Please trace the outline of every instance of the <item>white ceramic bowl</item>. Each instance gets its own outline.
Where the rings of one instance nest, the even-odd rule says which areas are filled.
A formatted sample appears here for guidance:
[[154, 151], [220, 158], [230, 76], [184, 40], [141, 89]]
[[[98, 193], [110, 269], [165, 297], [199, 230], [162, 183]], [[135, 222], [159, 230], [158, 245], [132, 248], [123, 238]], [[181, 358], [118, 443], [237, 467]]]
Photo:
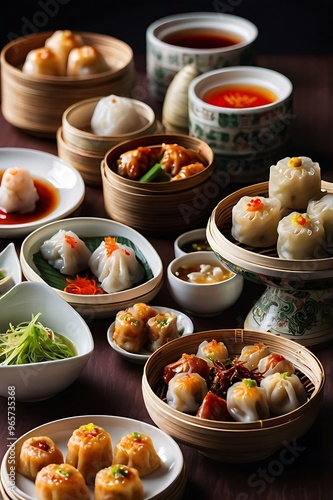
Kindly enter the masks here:
[[171, 261], [167, 268], [167, 274], [168, 286], [171, 294], [178, 305], [195, 316], [214, 316], [219, 314], [224, 310], [228, 308], [236, 302], [240, 296], [243, 288], [243, 278], [239, 275], [233, 274], [230, 278], [220, 282], [208, 284], [202, 284], [185, 281], [177, 277], [175, 273], [180, 266], [185, 265], [209, 264], [213, 266], [217, 266], [224, 267], [212, 251], [199, 251], [186, 254], [176, 258]]
[[38, 252], [43, 242], [51, 237], [61, 229], [73, 231], [79, 238], [98, 236], [122, 236], [132, 241], [137, 248], [143, 255], [148, 263], [153, 276], [145, 282], [129, 289], [110, 294], [96, 295], [78, 295], [69, 293], [59, 289], [53, 288], [58, 295], [76, 309], [82, 315], [91, 319], [99, 317], [111, 317], [119, 310], [135, 302], [149, 302], [158, 292], [162, 284], [163, 274], [163, 264], [157, 252], [145, 237], [128, 226], [108, 219], [88, 217], [65, 219], [46, 225], [27, 236], [21, 245], [20, 260], [23, 274], [27, 280], [45, 283], [33, 259], [34, 254]]
[[[195, 251], [199, 251], [199, 247], [198, 249], [187, 250], [188, 246], [196, 243], [206, 241], [206, 228], [199, 228], [183, 233], [176, 238], [174, 242], [174, 253], [176, 258], [182, 255], [185, 255], [190, 252]], [[201, 250], [206, 250], [206, 248], [201, 247]], [[207, 244], [208, 246], [208, 241]]]
[[[212, 148], [218, 165], [223, 167], [234, 181], [240, 182], [249, 181], [253, 182], [260, 177], [267, 178], [268, 169], [271, 163], [266, 163], [262, 171], [258, 161], [263, 158], [273, 156], [275, 151], [278, 158], [283, 157], [280, 152], [290, 139], [292, 116], [292, 99], [293, 85], [287, 77], [276, 71], [262, 67], [248, 66], [237, 66], [230, 68], [216, 69], [197, 76], [190, 82], [188, 90], [189, 135], [205, 140]], [[225, 87], [239, 86], [256, 87], [271, 92], [275, 95], [275, 100], [265, 105], [253, 106], [246, 106], [238, 103], [236, 107], [219, 106], [207, 103], [207, 93]], [[240, 167], [235, 164], [238, 159], [247, 160], [247, 167]], [[225, 165], [226, 159], [230, 161], [229, 167]]]
[[15, 285], [22, 281], [22, 273], [18, 256], [13, 241], [6, 246], [0, 254], [0, 272], [3, 271], [4, 275], [0, 281], [0, 296], [7, 292]]
[[[218, 68], [243, 64], [255, 64], [256, 56], [255, 45], [258, 33], [256, 26], [248, 20], [237, 16], [215, 12], [193, 12], [164, 17], [152, 23], [147, 29], [146, 34], [147, 56], [147, 74], [150, 93], [159, 100], [163, 99], [168, 86], [175, 75], [184, 65], [195, 62], [199, 72], [203, 73]], [[237, 39], [237, 43], [223, 47], [221, 42], [214, 48], [193, 48], [176, 45], [170, 38], [189, 31], [194, 32], [217, 33]]]
[[5, 333], [10, 322], [16, 327], [20, 322], [31, 320], [32, 316], [41, 313], [40, 320], [43, 326], [51, 328], [54, 332], [62, 334], [68, 338], [75, 345], [78, 355], [67, 359], [28, 364], [4, 366], [0, 364], [0, 395], [4, 397], [13, 396], [18, 401], [35, 401], [49, 398], [65, 389], [78, 378], [94, 350], [94, 341], [90, 330], [87, 324], [78, 313], [49, 287], [41, 283], [22, 282], [16, 285], [0, 298], [0, 332]]

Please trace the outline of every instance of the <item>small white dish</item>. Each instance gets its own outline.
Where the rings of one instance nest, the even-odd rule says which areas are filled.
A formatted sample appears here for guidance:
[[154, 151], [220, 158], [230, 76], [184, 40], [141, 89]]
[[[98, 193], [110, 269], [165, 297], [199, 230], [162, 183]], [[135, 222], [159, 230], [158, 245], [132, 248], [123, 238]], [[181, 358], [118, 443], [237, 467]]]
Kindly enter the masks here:
[[[142, 352], [138, 354], [129, 352], [122, 348], [113, 340], [113, 336], [115, 324], [114, 321], [110, 326], [107, 331], [107, 339], [111, 347], [117, 352], [125, 358], [132, 362], [136, 364], [144, 364], [152, 353], [147, 350], [142, 350]], [[151, 306], [160, 313], [165, 312], [175, 314], [177, 317], [177, 323], [178, 329], [181, 333], [182, 331], [181, 336], [192, 334], [194, 331], [194, 326], [192, 320], [186, 315], [184, 313], [168, 307], [158, 306]]]
[[65, 162], [58, 157], [52, 154], [36, 150], [23, 148], [0, 148], [0, 164], [3, 171], [13, 167], [22, 168], [28, 170], [33, 178], [39, 179], [47, 182], [57, 189], [59, 196], [59, 201], [56, 207], [47, 215], [31, 222], [25, 223], [5, 224], [0, 222], [0, 237], [4, 238], [21, 237], [50, 222], [64, 218], [74, 212], [82, 204], [85, 193], [85, 184], [80, 174], [76, 169]]
[[16, 252], [15, 246], [13, 241], [6, 246], [0, 254], [0, 296], [7, 292], [15, 285], [22, 281], [22, 273], [20, 264], [18, 256]]
[[[91, 422], [103, 428], [110, 433], [113, 443], [117, 443], [120, 438], [129, 433], [136, 432], [148, 435], [152, 439], [154, 446], [162, 461], [161, 467], [149, 475], [142, 478], [144, 489], [144, 500], [150, 500], [163, 498], [168, 498], [167, 492], [173, 490], [173, 485], [179, 482], [184, 466], [184, 461], [182, 453], [177, 443], [168, 435], [155, 426], [134, 419], [102, 415], [82, 415], [53, 421], [33, 429], [20, 437], [14, 444], [17, 455], [23, 443], [28, 438], [39, 435], [49, 436], [58, 446], [65, 456], [67, 452], [67, 443], [74, 430], [81, 426]], [[15, 486], [11, 488], [12, 495], [17, 499], [36, 500], [35, 483], [16, 471], [15, 480]], [[1, 476], [5, 490], [10, 490], [10, 461], [12, 450], [11, 448], [6, 452], [1, 465]], [[94, 499], [94, 493], [92, 488], [89, 496]]]

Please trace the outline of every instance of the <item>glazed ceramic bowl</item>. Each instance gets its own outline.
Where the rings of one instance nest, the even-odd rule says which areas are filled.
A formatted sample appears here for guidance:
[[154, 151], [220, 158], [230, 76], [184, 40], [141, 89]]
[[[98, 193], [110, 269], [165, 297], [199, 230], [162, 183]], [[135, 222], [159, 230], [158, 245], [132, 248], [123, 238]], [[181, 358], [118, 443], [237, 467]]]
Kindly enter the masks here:
[[[135, 302], [150, 302], [161, 288], [163, 277], [163, 267], [161, 259], [156, 251], [146, 238], [132, 228], [120, 223], [108, 219], [88, 217], [77, 217], [79, 218], [64, 219], [55, 223], [48, 224], [30, 234], [22, 243], [20, 257], [22, 272], [28, 281], [47, 283], [63, 299], [76, 309], [83, 317], [91, 319], [103, 317], [113, 317], [117, 312]], [[136, 254], [142, 261], [146, 269], [146, 278], [139, 284], [128, 289], [112, 293], [105, 293], [101, 295], [82, 295], [65, 292], [62, 284], [56, 286], [52, 278], [50, 282], [49, 271], [52, 269], [45, 268], [45, 263], [35, 259], [42, 244], [61, 229], [67, 231], [71, 230], [80, 238], [98, 238], [107, 236], [122, 237], [130, 241], [136, 249]]]
[[182, 255], [186, 255], [187, 253], [205, 250], [209, 250], [210, 248], [206, 238], [206, 228], [198, 228], [181, 234], [175, 239], [174, 244], [174, 253], [176, 258]]
[[[287, 77], [276, 71], [266, 68], [251, 66], [240, 66], [210, 71], [196, 77], [190, 82], [188, 92], [189, 134], [207, 142], [213, 149], [218, 167], [224, 170], [232, 182], [253, 182], [266, 179], [268, 175], [268, 170], [273, 160], [283, 157], [282, 152], [287, 146], [290, 140], [292, 120], [292, 101], [293, 85]], [[226, 97], [222, 100], [209, 100], [209, 95], [218, 91]], [[265, 96], [266, 101], [260, 101], [260, 95]]]
[[19, 260], [14, 243], [10, 242], [0, 253], [0, 296], [7, 292], [15, 285], [22, 281], [22, 273]]
[[0, 298], [0, 333], [5, 333], [11, 322], [15, 327], [22, 322], [30, 322], [33, 316], [41, 313], [39, 320], [43, 326], [51, 328], [54, 332], [62, 334], [73, 343], [78, 355], [69, 358], [50, 361], [12, 365], [6, 365], [0, 364], [0, 395], [4, 397], [12, 396], [18, 401], [35, 401], [49, 398], [65, 389], [78, 378], [92, 354], [94, 347], [93, 337], [87, 324], [77, 312], [53, 290], [45, 284], [41, 283], [22, 282], [16, 285]]
[[[255, 45], [258, 33], [256, 26], [248, 20], [237, 16], [215, 12], [189, 12], [191, 13], [178, 14], [158, 19], [147, 28], [146, 34], [147, 56], [147, 74], [150, 93], [158, 100], [163, 101], [167, 89], [174, 76], [184, 65], [195, 62], [199, 72], [203, 73], [218, 68], [243, 64], [255, 64], [256, 56], [256, 49]], [[193, 40], [185, 40], [189, 35]]]
[[54, 138], [61, 123], [63, 112], [75, 102], [93, 97], [113, 94], [128, 95], [135, 85], [136, 75], [132, 48], [123, 41], [107, 35], [85, 32], [72, 32], [81, 35], [85, 44], [95, 47], [105, 58], [110, 69], [97, 74], [78, 77], [72, 76], [61, 76], [31, 75], [22, 71], [23, 64], [29, 51], [42, 47], [53, 32], [40, 32], [17, 38], [4, 46], [1, 52], [1, 64], [2, 110], [4, 117], [9, 123], [34, 135]]
[[167, 277], [169, 290], [173, 298], [179, 306], [190, 313], [195, 316], [213, 316], [217, 315], [234, 304], [241, 295], [243, 287], [243, 278], [235, 273], [231, 273], [230, 277], [219, 282], [213, 283], [199, 283], [186, 281], [178, 277], [177, 273], [180, 267], [190, 268], [202, 264], [206, 264], [215, 267], [222, 267], [226, 274], [229, 274], [229, 270], [222, 264], [213, 252], [209, 251], [199, 251], [190, 253], [177, 257], [170, 262], [167, 268]]
[[[322, 407], [325, 376], [322, 364], [311, 351], [289, 339], [285, 339], [271, 333], [237, 329], [202, 331], [170, 342], [151, 355], [144, 368], [142, 383], [143, 398], [148, 412], [155, 424], [170, 435], [177, 441], [193, 448], [211, 459], [231, 463], [249, 463], [267, 458], [280, 449], [284, 449], [287, 443], [293, 443], [308, 431], [316, 419]], [[243, 347], [263, 342], [274, 353], [280, 354], [292, 362], [306, 390], [307, 400], [304, 404], [292, 411], [276, 417], [245, 422], [211, 420], [198, 417], [171, 407], [165, 400], [166, 388], [163, 378], [164, 367], [170, 363], [177, 362], [184, 354], [196, 354], [199, 345], [205, 340], [209, 342], [214, 339], [223, 342], [227, 347], [231, 357], [239, 355]]]

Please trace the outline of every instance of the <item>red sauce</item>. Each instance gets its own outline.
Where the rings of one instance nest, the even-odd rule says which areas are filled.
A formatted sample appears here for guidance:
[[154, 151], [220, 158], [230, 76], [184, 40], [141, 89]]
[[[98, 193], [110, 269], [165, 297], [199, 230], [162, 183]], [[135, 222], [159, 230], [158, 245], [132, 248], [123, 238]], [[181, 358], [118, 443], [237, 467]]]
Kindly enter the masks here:
[[277, 100], [277, 96], [271, 91], [265, 88], [251, 85], [228, 85], [217, 87], [207, 92], [203, 97], [203, 101], [209, 104], [221, 107], [234, 108], [248, 108], [262, 106], [269, 104]]
[[[59, 191], [51, 184], [44, 180], [33, 178], [34, 184], [37, 190], [40, 199], [36, 202], [36, 206], [33, 212], [22, 214], [17, 212], [7, 213], [0, 209], [0, 224], [6, 224], [10, 225], [17, 224], [24, 224], [33, 222], [44, 218], [55, 210], [59, 203]], [[0, 182], [1, 179], [4, 172], [0, 172]]]
[[228, 34], [218, 30], [211, 30], [204, 28], [206, 29], [190, 29], [175, 33], [172, 33], [164, 37], [162, 41], [169, 44], [187, 48], [202, 49], [209, 49], [229, 47], [230, 46], [235, 45], [243, 41], [243, 40], [240, 36]]

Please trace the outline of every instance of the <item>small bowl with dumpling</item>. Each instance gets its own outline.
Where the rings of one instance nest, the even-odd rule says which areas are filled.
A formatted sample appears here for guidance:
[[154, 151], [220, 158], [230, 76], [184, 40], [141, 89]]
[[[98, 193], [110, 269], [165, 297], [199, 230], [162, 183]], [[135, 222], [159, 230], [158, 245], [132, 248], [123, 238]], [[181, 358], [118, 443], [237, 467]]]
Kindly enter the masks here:
[[247, 463], [265, 459], [277, 452], [286, 443], [292, 443], [306, 433], [314, 423], [322, 407], [325, 373], [322, 364], [309, 349], [271, 333], [247, 329], [221, 329], [201, 332], [171, 341], [150, 356], [144, 368], [142, 383], [143, 397], [148, 413], [156, 425], [181, 443], [194, 448], [209, 458], [228, 463]]
[[94, 347], [94, 341], [89, 327], [84, 319], [50, 287], [43, 283], [35, 283], [24, 281], [15, 285], [6, 293], [0, 297], [0, 329], [1, 335], [0, 358], [0, 395], [4, 397], [14, 396], [17, 401], [35, 401], [49, 398], [65, 389], [78, 378], [92, 354]]
[[101, 184], [100, 164], [108, 150], [119, 143], [129, 139], [155, 133], [158, 127], [154, 110], [147, 104], [139, 100], [119, 95], [112, 94], [104, 97], [95, 97], [77, 102], [64, 111], [62, 118], [62, 125], [57, 132], [57, 141], [58, 153], [60, 157], [67, 160], [80, 171], [87, 184]]
[[145, 237], [130, 227], [108, 219], [88, 217], [78, 217], [58, 221], [44, 226], [26, 237], [21, 246], [20, 259], [23, 274], [27, 280], [46, 283], [61, 297], [85, 317], [112, 317], [120, 310], [136, 302], [150, 302], [161, 288], [163, 277], [163, 265], [160, 257], [154, 248]]
[[[31, 34], [15, 39], [4, 46], [1, 52], [1, 64], [2, 112], [7, 121], [17, 127], [38, 136], [55, 137], [61, 122], [63, 112], [71, 105], [80, 100], [113, 93], [128, 96], [135, 85], [136, 73], [132, 48], [126, 43], [114, 37], [95, 33], [74, 31], [66, 29]], [[16, 106], [18, 98], [21, 106]]]

